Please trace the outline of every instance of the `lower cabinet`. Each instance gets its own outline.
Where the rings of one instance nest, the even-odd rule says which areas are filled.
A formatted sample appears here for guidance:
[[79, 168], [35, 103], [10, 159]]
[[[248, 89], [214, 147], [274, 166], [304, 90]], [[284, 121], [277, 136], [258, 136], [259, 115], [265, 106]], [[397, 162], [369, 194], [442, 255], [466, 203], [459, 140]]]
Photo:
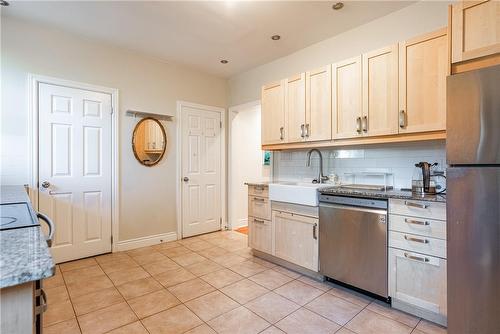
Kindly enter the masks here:
[[274, 223], [275, 233], [275, 256], [313, 271], [318, 271], [318, 254], [319, 250], [318, 239], [318, 219], [291, 213], [278, 211], [273, 210], [272, 219]]
[[446, 260], [441, 258], [431, 256], [404, 250], [389, 248], [389, 291], [394, 303], [400, 303], [402, 307], [407, 306], [413, 308], [417, 308], [424, 312], [430, 311], [438, 317], [431, 320], [441, 323], [445, 322], [447, 313]]
[[265, 253], [272, 254], [272, 235], [273, 237], [272, 229], [272, 225], [271, 221], [256, 218], [252, 217], [249, 217], [249, 223], [248, 221], [249, 229], [249, 234], [248, 239], [249, 243], [249, 247], [254, 249]]

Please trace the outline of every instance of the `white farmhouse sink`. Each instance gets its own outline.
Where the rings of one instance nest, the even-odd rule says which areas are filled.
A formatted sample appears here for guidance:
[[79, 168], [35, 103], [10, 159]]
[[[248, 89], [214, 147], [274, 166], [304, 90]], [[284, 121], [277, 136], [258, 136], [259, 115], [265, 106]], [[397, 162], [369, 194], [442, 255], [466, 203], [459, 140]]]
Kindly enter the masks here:
[[274, 183], [269, 184], [269, 199], [272, 201], [276, 201], [312, 206], [318, 206], [318, 195], [317, 190], [322, 187], [329, 186], [325, 184], [302, 183], [284, 182]]

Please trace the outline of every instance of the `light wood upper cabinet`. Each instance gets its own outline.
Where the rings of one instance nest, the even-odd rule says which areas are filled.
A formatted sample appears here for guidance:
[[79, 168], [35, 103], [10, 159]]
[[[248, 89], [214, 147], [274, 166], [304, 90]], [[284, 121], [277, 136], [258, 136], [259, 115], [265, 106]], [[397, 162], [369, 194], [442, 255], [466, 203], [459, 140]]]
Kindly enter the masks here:
[[288, 122], [287, 126], [288, 132], [287, 136], [289, 144], [290, 143], [303, 141], [305, 137], [306, 109], [306, 82], [305, 73], [303, 73], [289, 78], [285, 80], [285, 108]]
[[449, 67], [447, 29], [445, 28], [438, 31], [426, 34], [401, 43], [399, 50], [399, 133], [411, 133], [442, 130], [446, 130], [446, 77], [449, 73]]
[[262, 113], [261, 120], [262, 124], [261, 129], [261, 138], [262, 145], [284, 143], [286, 140], [287, 132], [285, 126], [286, 123], [284, 103], [284, 81], [280, 81], [262, 87], [261, 101]]
[[452, 15], [451, 19], [452, 35], [452, 63], [459, 62], [490, 55], [500, 52], [500, 1], [488, 0], [490, 1], [464, 1], [457, 3], [452, 6]]
[[330, 140], [332, 135], [331, 121], [332, 117], [331, 108], [331, 96], [332, 92], [331, 87], [331, 66], [329, 65], [306, 73], [306, 113], [305, 136], [307, 141], [311, 141]]
[[362, 133], [361, 127], [362, 107], [362, 62], [361, 55], [338, 63], [332, 65], [332, 136], [335, 139], [359, 137]]
[[363, 80], [363, 105], [362, 130], [364, 136], [372, 136], [398, 134], [398, 45], [396, 44], [378, 50], [363, 54], [362, 74]]

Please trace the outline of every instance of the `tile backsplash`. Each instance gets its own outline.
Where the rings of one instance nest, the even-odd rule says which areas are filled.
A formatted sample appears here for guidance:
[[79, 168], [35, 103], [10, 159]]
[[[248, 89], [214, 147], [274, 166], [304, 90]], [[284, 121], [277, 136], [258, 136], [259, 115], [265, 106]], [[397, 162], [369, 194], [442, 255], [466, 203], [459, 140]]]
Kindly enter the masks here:
[[[397, 188], [411, 188], [411, 181], [415, 169], [414, 165], [422, 160], [431, 163], [438, 162], [437, 170], [445, 170], [446, 162], [445, 141], [430, 141], [427, 142], [387, 144], [366, 146], [361, 148], [343, 148], [321, 149], [323, 157], [323, 171], [325, 175], [335, 174], [339, 176], [340, 180], [347, 183], [352, 182], [352, 173], [363, 172], [372, 172], [391, 173], [390, 182]], [[273, 180], [278, 181], [304, 181], [308, 182], [312, 179], [317, 177], [319, 161], [318, 155], [313, 153], [310, 167], [306, 167], [306, 158], [307, 150], [298, 150], [296, 151], [289, 151], [275, 152], [273, 159]], [[358, 175], [356, 183], [377, 184], [385, 184], [382, 176], [368, 176], [361, 179]], [[443, 182], [437, 182], [444, 186]]]

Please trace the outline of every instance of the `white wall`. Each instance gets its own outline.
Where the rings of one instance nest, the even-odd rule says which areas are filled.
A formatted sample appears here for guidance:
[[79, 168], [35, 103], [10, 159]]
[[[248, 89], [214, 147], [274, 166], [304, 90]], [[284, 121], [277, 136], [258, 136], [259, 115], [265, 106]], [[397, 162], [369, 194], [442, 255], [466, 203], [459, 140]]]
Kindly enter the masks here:
[[[430, 141], [428, 142], [404, 143], [362, 146], [338, 149], [322, 149], [324, 174], [334, 173], [340, 177], [343, 182], [349, 183], [353, 182], [352, 177], [346, 173], [369, 171], [374, 172], [392, 173], [394, 177], [394, 188], [411, 188], [411, 180], [415, 169], [414, 164], [422, 161], [440, 164], [436, 167], [443, 171], [446, 167], [446, 160], [445, 141]], [[274, 180], [307, 181], [317, 177], [319, 165], [319, 157], [313, 152], [311, 167], [306, 167], [306, 151], [275, 152], [274, 159]], [[385, 184], [381, 177], [367, 177], [363, 179], [358, 179], [355, 183], [378, 184]]]
[[300, 50], [294, 53], [232, 77], [229, 81], [229, 104], [234, 105], [260, 99], [260, 89], [263, 84], [288, 77], [293, 74], [301, 72], [349, 58], [353, 56], [413, 37], [420, 34], [447, 26], [447, 1], [422, 1], [353, 29]]
[[233, 229], [247, 224], [248, 211], [247, 188], [244, 183], [250, 181], [266, 181], [270, 180], [271, 172], [271, 166], [263, 166], [263, 152], [261, 148], [261, 109], [259, 105], [249, 107], [237, 108], [236, 111], [231, 111], [230, 118], [231, 135], [230, 142], [230, 167], [231, 169], [229, 183], [230, 190], [229, 197], [229, 217], [231, 226]]
[[168, 147], [164, 159], [158, 166], [151, 168], [141, 166], [134, 158], [131, 148], [131, 134], [137, 120], [123, 115], [127, 109], [141, 110], [172, 115], [176, 113], [176, 101], [181, 100], [221, 107], [226, 107], [226, 80], [201, 73], [179, 65], [162, 62], [142, 55], [89, 40], [55, 29], [15, 19], [2, 17], [1, 26], [2, 111], [1, 116], [1, 184], [24, 184], [29, 182], [28, 101], [28, 73], [43, 75], [119, 89], [120, 173], [120, 214], [119, 239], [124, 240], [176, 231], [176, 166], [177, 160], [175, 148], [177, 122], [167, 123]]

